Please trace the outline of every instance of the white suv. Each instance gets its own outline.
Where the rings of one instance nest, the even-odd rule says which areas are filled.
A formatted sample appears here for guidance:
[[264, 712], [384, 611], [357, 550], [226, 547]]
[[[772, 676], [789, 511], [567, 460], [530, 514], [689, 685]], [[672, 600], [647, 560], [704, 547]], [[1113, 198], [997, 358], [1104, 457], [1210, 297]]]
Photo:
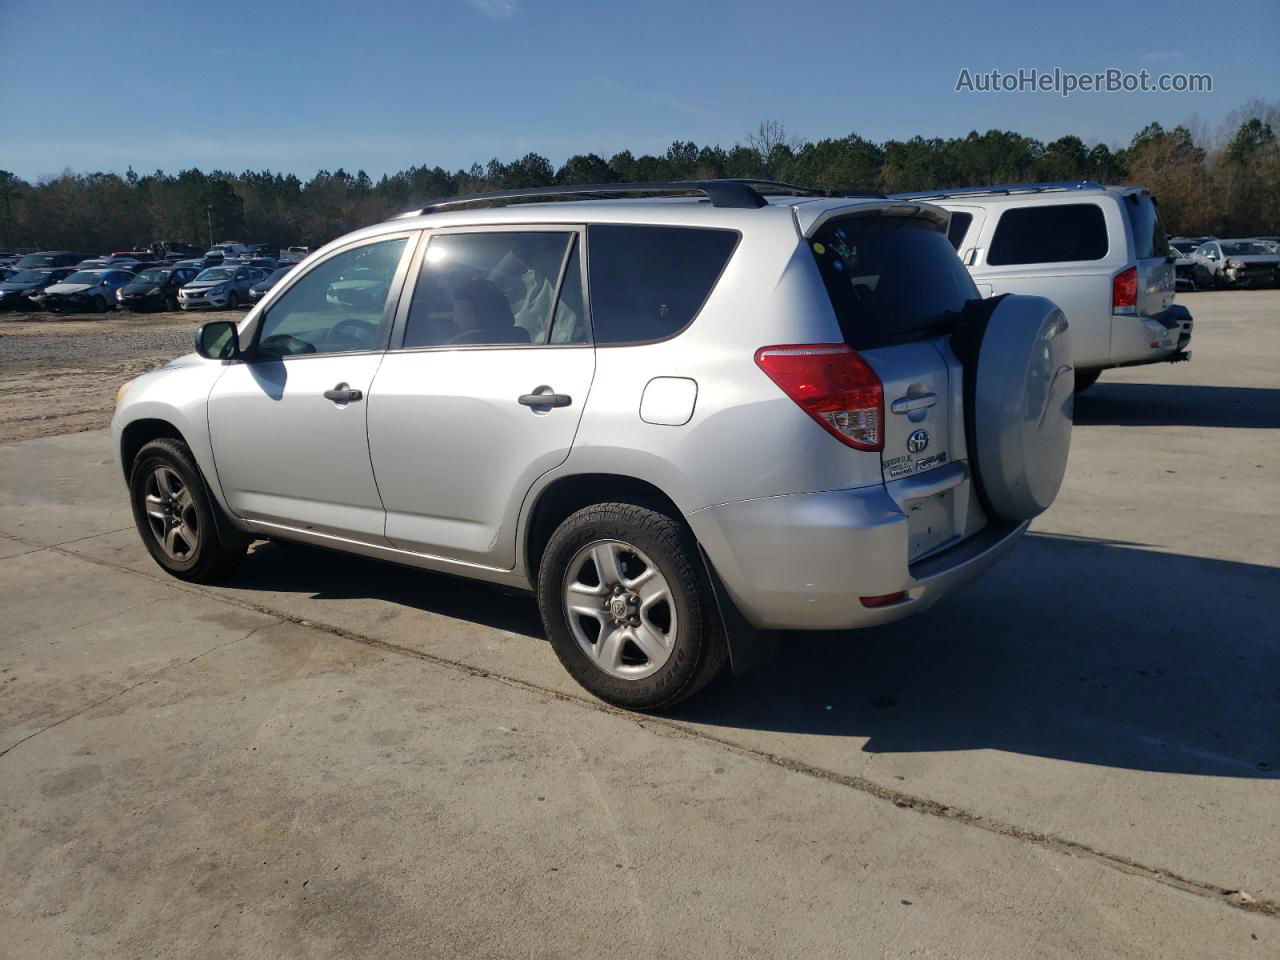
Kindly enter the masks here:
[[948, 235], [983, 296], [1020, 293], [1041, 295], [1061, 306], [1071, 326], [1077, 391], [1091, 386], [1105, 368], [1187, 360], [1193, 320], [1185, 307], [1174, 305], [1176, 253], [1169, 248], [1155, 198], [1145, 188], [1109, 187], [1087, 182], [1049, 183], [898, 194], [896, 198], [929, 200], [952, 212]]

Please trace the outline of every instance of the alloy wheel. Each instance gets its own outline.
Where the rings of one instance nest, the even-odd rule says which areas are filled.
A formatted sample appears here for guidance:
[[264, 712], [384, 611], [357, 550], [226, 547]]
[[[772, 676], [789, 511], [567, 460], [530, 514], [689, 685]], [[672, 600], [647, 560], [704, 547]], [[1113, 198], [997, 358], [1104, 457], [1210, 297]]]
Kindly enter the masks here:
[[144, 485], [144, 510], [152, 533], [167, 556], [176, 561], [186, 562], [194, 556], [199, 545], [199, 521], [191, 492], [180, 476], [170, 467], [161, 465], [154, 468]]
[[604, 672], [619, 679], [639, 680], [656, 673], [668, 660], [677, 640], [678, 622], [669, 584], [654, 562], [638, 548], [621, 540], [602, 540], [582, 546], [568, 565], [562, 592], [567, 623], [577, 644], [592, 662]]

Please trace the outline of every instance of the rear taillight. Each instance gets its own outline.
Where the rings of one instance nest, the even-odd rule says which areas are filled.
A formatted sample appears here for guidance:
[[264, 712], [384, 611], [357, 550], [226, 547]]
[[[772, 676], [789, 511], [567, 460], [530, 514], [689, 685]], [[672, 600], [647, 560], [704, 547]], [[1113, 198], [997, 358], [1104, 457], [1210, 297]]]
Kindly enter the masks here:
[[1113, 283], [1113, 314], [1136, 315], [1137, 287], [1137, 267], [1131, 267], [1114, 276]]
[[883, 447], [884, 402], [881, 380], [866, 362], [846, 344], [811, 344], [761, 347], [755, 354], [755, 362], [782, 390], [824, 428], [848, 446], [864, 451], [880, 451]]

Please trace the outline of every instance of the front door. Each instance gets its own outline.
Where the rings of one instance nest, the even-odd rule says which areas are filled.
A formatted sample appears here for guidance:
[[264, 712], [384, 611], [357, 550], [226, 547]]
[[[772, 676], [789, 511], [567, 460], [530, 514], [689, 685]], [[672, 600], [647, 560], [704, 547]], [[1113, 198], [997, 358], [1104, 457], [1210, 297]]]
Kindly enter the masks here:
[[404, 329], [377, 372], [368, 404], [370, 454], [386, 514], [386, 535], [393, 547], [507, 570], [515, 564], [515, 526], [524, 497], [538, 477], [567, 459], [595, 369], [584, 300], [579, 230], [550, 226], [435, 233], [423, 253]]
[[370, 463], [366, 424], [367, 397], [388, 342], [398, 293], [411, 252], [409, 234], [352, 245], [320, 261], [287, 286], [259, 319], [244, 361], [231, 364], [212, 389], [208, 404], [211, 441], [219, 480], [232, 512], [243, 518], [316, 533], [384, 544], [385, 517]]

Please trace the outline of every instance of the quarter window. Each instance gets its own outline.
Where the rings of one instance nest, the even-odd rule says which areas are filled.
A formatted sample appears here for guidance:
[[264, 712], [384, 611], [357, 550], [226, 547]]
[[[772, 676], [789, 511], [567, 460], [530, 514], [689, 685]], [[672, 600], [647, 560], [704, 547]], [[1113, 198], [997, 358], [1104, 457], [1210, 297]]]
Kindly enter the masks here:
[[953, 212], [951, 217], [947, 232], [947, 236], [953, 248], [958, 251], [966, 235], [973, 218], [972, 214], [961, 212]]
[[260, 356], [279, 357], [307, 354], [373, 350], [385, 348], [388, 328], [385, 310], [395, 272], [407, 242], [404, 237], [360, 246], [324, 260], [297, 280], [268, 310], [263, 321], [257, 351]]
[[[518, 345], [547, 343], [557, 305], [557, 296], [575, 234], [571, 232], [530, 232], [502, 231], [433, 235], [423, 257], [422, 265], [410, 308], [404, 343], [406, 348], [452, 345]], [[575, 321], [569, 317], [573, 305], [566, 304], [563, 322], [557, 314], [556, 328], [563, 326], [563, 342], [576, 342], [577, 328], [584, 328], [579, 277]]]
[[1107, 229], [1103, 212], [1096, 203], [1022, 207], [1007, 210], [1000, 217], [986, 258], [989, 266], [1100, 260], [1107, 255], [1108, 249]]
[[699, 228], [610, 225], [588, 227], [588, 257], [593, 331], [596, 343], [642, 342], [664, 339], [675, 335], [692, 321], [711, 292], [737, 245], [738, 235], [735, 231]]

